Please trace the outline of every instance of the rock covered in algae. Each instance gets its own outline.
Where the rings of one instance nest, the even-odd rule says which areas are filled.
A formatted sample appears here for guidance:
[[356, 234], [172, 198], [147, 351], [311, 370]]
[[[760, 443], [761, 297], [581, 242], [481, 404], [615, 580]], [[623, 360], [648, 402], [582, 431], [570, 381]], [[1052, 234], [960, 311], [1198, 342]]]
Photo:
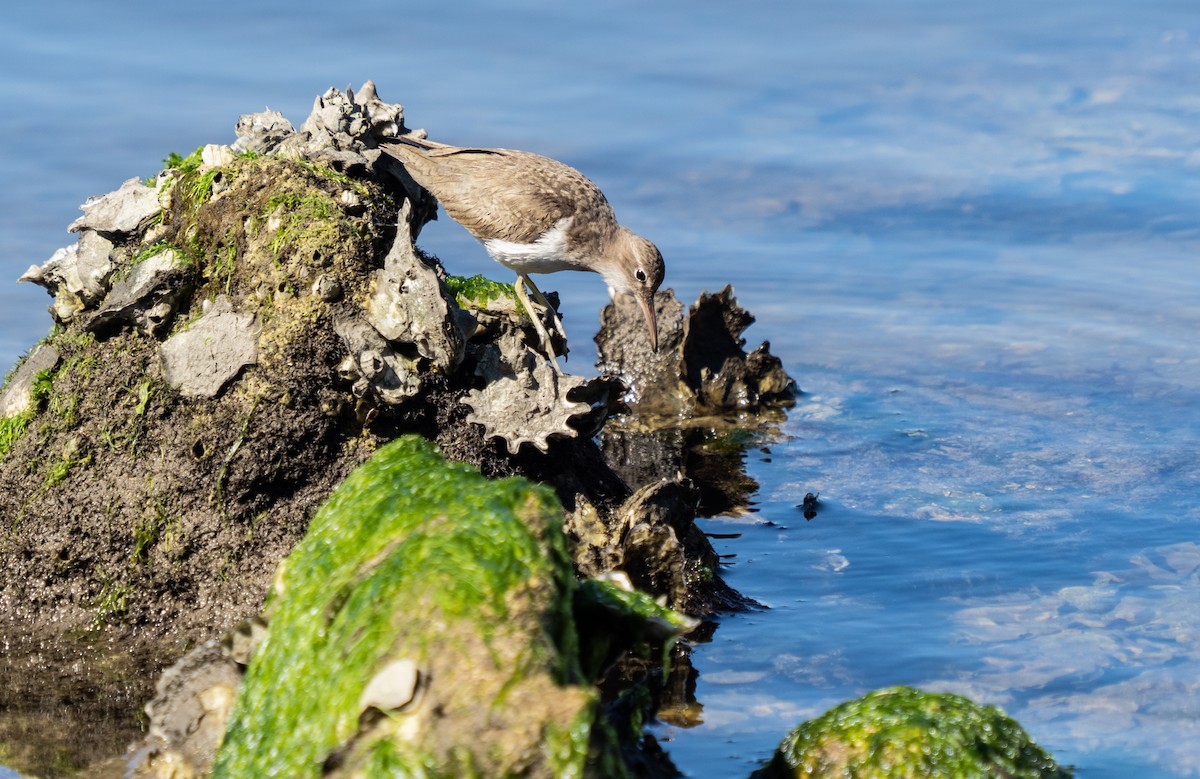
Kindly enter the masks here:
[[[336, 368], [350, 353], [337, 325], [348, 319], [366, 326], [372, 272], [384, 266], [401, 202], [369, 174], [351, 178], [323, 163], [205, 148], [184, 158], [174, 155], [151, 187], [134, 182], [89, 203], [77, 245], [25, 275], [54, 293], [58, 327], [26, 362], [7, 397], [25, 409], [0, 426], [0, 516], [23, 532], [0, 536], [0, 556], [8, 571], [0, 593], [18, 617], [84, 627], [131, 621], [149, 634], [224, 629], [258, 605], [276, 564], [298, 541], [314, 508], [371, 450], [360, 407], [384, 405], [377, 394], [364, 400]], [[421, 360], [417, 344], [398, 341], [387, 346]], [[52, 352], [59, 358], [46, 369], [40, 361]]]
[[306, 538], [281, 568], [266, 641], [252, 658], [228, 731], [210, 776], [581, 776], [589, 756], [589, 741], [597, 709], [596, 692], [581, 684], [572, 611], [574, 580], [559, 526], [560, 509], [552, 492], [520, 479], [486, 480], [470, 467], [446, 463], [428, 442], [406, 436], [387, 445], [340, 486], [314, 518]]
[[1066, 779], [1072, 772], [1062, 768], [1013, 720], [994, 707], [981, 706], [961, 696], [945, 693], [931, 693], [900, 686], [878, 690], [840, 705], [794, 729], [782, 743], [770, 763], [753, 774], [753, 779], [790, 779], [832, 777], [852, 779], [957, 779], [969, 777], [1004, 777], [1008, 779]]

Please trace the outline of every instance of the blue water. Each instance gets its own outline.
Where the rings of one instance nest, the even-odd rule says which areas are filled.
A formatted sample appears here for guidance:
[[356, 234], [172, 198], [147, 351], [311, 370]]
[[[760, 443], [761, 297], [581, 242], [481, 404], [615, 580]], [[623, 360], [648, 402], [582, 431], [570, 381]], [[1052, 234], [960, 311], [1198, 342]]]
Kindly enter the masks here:
[[[771, 609], [723, 620], [711, 643], [695, 648], [703, 725], [655, 730], [689, 777], [741, 777], [799, 721], [872, 688], [901, 683], [950, 690], [1002, 706], [1082, 778], [1200, 776], [1200, 412], [1200, 176], [1200, 18], [1193, 3], [1074, 0], [1059, 3], [845, 0], [841, 2], [502, 4], [264, 3], [250, 9], [222, 0], [200, 6], [42, 2], [10, 10], [0, 34], [0, 83], [9, 105], [0, 115], [0, 278], [12, 279], [71, 240], [63, 231], [84, 199], [156, 170], [166, 153], [229, 140], [238, 115], [271, 106], [299, 123], [322, 90], [374, 78], [384, 99], [406, 104], [409, 122], [448, 142], [523, 147], [561, 158], [586, 171], [606, 192], [624, 223], [658, 242], [668, 263], [668, 282], [686, 300], [732, 281], [741, 302], [759, 317], [748, 338], [768, 340], [805, 392], [768, 454], [752, 453], [746, 465], [761, 485], [755, 512], [705, 523], [743, 536], [720, 542], [733, 584]], [[10, 364], [49, 327], [42, 289], [0, 283], [0, 363]], [[553, 282], [562, 294], [576, 371], [592, 362], [591, 337], [605, 293], [599, 279], [559, 274]], [[444, 219], [421, 237], [457, 273], [496, 271], [462, 229]], [[808, 523], [794, 507], [808, 491], [821, 493], [822, 511]]]

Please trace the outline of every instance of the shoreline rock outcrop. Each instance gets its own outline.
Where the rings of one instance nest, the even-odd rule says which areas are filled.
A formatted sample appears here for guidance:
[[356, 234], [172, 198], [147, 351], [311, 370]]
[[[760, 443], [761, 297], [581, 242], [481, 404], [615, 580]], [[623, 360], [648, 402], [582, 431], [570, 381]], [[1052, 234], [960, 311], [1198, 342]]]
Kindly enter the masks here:
[[[670, 290], [659, 292], [660, 352], [633, 338], [641, 312], [618, 301], [602, 313], [599, 379], [556, 375], [508, 284], [453, 277], [412, 243], [437, 206], [378, 146], [379, 139], [407, 133], [402, 106], [382, 102], [370, 81], [359, 92], [328, 90], [299, 129], [272, 111], [241, 117], [235, 142], [169, 158], [164, 172], [89, 201], [70, 228], [79, 239], [20, 277], [48, 288], [55, 327], [9, 374], [0, 397], [0, 540], [3, 662], [0, 677], [0, 754], [16, 767], [44, 776], [138, 777], [422, 775], [672, 777], [678, 773], [642, 724], [661, 710], [686, 726], [695, 676], [677, 636], [712, 631], [714, 614], [755, 606], [721, 579], [719, 559], [694, 518], [737, 509], [754, 489], [740, 460], [793, 400], [797, 388], [765, 343], [747, 354], [742, 333], [753, 320], [726, 288], [686, 309]], [[995, 769], [1014, 776], [1068, 776], [1008, 718], [959, 698], [896, 688], [867, 694], [797, 728], [757, 776], [882, 775], [862, 733], [887, 735], [884, 757], [898, 773]], [[109, 752], [126, 734], [138, 743], [127, 757]], [[132, 708], [147, 700], [144, 740]], [[128, 704], [128, 722], [98, 702]]]
[[514, 304], [510, 285], [452, 277], [412, 242], [437, 206], [376, 149], [377, 139], [407, 132], [401, 106], [381, 102], [370, 83], [356, 93], [329, 90], [299, 130], [272, 112], [243, 116], [235, 143], [168, 158], [166, 170], [148, 180], [131, 179], [111, 194], [89, 200], [75, 224], [79, 240], [21, 278], [48, 288], [55, 328], [11, 373], [0, 399], [0, 518], [0, 557], [6, 569], [0, 600], [11, 618], [1, 630], [49, 641], [77, 634], [104, 636], [152, 674], [194, 643], [212, 640], [258, 612], [280, 562], [302, 541], [312, 515], [342, 481], [388, 442], [412, 432], [434, 442], [448, 459], [471, 464], [487, 477], [523, 476], [552, 487], [567, 517], [564, 525], [576, 573], [603, 578], [616, 573], [668, 606], [698, 617], [747, 605], [720, 577], [718, 559], [695, 524], [697, 491], [681, 473], [658, 485], [629, 485], [606, 460], [593, 437], [624, 407], [628, 387], [617, 372], [596, 378], [552, 375], [527, 314]]

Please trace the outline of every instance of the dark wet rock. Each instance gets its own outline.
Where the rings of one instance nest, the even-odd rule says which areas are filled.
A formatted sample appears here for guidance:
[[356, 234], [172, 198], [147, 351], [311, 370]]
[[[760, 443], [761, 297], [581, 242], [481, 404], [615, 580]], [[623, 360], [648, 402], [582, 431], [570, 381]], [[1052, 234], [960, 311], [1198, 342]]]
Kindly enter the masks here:
[[664, 482], [644, 486], [621, 505], [612, 518], [604, 518], [586, 507], [569, 515], [565, 530], [573, 541], [576, 566], [585, 575], [604, 576], [618, 570], [626, 575], [636, 588], [665, 599], [669, 606], [686, 614], [705, 616], [721, 611], [743, 608], [751, 603], [727, 585], [719, 575], [719, 559], [709, 540], [695, 523], [697, 494], [693, 486], [680, 481]]
[[117, 237], [134, 233], [161, 209], [157, 190], [146, 185], [139, 178], [131, 178], [123, 183], [119, 189], [111, 193], [90, 199], [81, 206], [84, 215], [75, 220], [68, 228], [71, 232], [90, 230], [110, 236]]
[[659, 327], [659, 350], [653, 352], [644, 338], [636, 337], [641, 310], [630, 300], [620, 299], [602, 311], [602, 329], [596, 337], [601, 372], [621, 377], [635, 390], [630, 402], [640, 414], [700, 416], [791, 405], [795, 396], [795, 385], [765, 342], [748, 355], [741, 334], [755, 320], [734, 301], [731, 286], [716, 294], [704, 293], [687, 312], [670, 289], [658, 292], [655, 303]]
[[246, 366], [256, 364], [258, 357], [258, 339], [262, 330], [254, 313], [235, 310], [231, 301], [221, 294], [198, 320], [185, 330], [176, 333], [161, 345], [162, 374], [165, 382], [186, 397], [215, 397], [227, 383], [237, 376]]
[[58, 250], [41, 266], [31, 266], [17, 281], [35, 283], [46, 288], [54, 297], [52, 312], [57, 322], [68, 322], [79, 313], [92, 306], [102, 299], [107, 291], [107, 281], [114, 268], [112, 261], [113, 242], [99, 233], [91, 230], [83, 230], [76, 244]]
[[774, 414], [764, 414], [746, 418], [725, 418], [703, 417], [696, 419], [672, 420], [672, 424], [663, 424], [658, 420], [651, 426], [640, 424], [636, 417], [621, 417], [607, 424], [599, 436], [605, 459], [630, 487], [637, 488], [663, 480], [688, 479], [696, 488], [699, 496], [697, 514], [707, 517], [735, 513], [745, 509], [758, 484], [745, 473], [744, 459], [747, 448], [758, 444], [770, 435], [770, 426], [779, 420]]
[[771, 435], [782, 418], [782, 409], [793, 404], [797, 389], [765, 342], [747, 355], [742, 334], [754, 319], [734, 300], [731, 286], [719, 293], [703, 293], [687, 311], [671, 290], [659, 291], [655, 300], [660, 333], [657, 353], [635, 333], [641, 312], [633, 302], [622, 299], [604, 308], [601, 331], [596, 335], [601, 373], [620, 377], [633, 388], [629, 400], [632, 413], [607, 426], [601, 436], [607, 462], [634, 488], [684, 477], [699, 487], [701, 498], [697, 511], [706, 516], [742, 510], [757, 485], [746, 475], [742, 462], [746, 448]]

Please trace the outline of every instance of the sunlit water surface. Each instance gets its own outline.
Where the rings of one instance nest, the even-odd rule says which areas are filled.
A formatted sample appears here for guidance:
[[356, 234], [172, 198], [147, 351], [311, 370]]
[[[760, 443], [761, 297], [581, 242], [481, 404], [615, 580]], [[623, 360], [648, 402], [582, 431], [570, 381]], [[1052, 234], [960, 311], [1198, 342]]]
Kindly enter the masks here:
[[[797, 722], [873, 688], [900, 683], [953, 691], [1003, 707], [1082, 778], [1200, 775], [1200, 549], [1198, 504], [1200, 249], [1200, 20], [1189, 3], [1076, 0], [1063, 3], [775, 2], [738, 6], [679, 2], [579, 5], [470, 3], [399, 11], [384, 2], [239, 4], [223, 1], [187, 9], [145, 4], [38, 3], [11, 10], [0, 34], [0, 75], [10, 107], [0, 114], [0, 276], [11, 280], [71, 240], [63, 231], [84, 198], [156, 171], [166, 153], [231, 139], [236, 116], [271, 105], [299, 124], [319, 91], [374, 78], [384, 99], [406, 103], [410, 122], [449, 142], [525, 147], [571, 161], [601, 184], [624, 222], [661, 245], [671, 285], [687, 300], [730, 282], [758, 320], [747, 337], [768, 340], [805, 392], [769, 452], [751, 452], [746, 466], [761, 485], [754, 512], [704, 522], [711, 531], [742, 536], [719, 541], [731, 583], [770, 609], [723, 619], [712, 641], [695, 649], [703, 725], [654, 730], [689, 777], [744, 777]], [[49, 328], [41, 289], [0, 283], [0, 362], [9, 365]], [[599, 279], [558, 274], [577, 371], [595, 359], [590, 339], [605, 292]], [[445, 218], [421, 237], [456, 273], [496, 272], [479, 246]], [[807, 492], [820, 493], [822, 509], [808, 522], [795, 507]]]

